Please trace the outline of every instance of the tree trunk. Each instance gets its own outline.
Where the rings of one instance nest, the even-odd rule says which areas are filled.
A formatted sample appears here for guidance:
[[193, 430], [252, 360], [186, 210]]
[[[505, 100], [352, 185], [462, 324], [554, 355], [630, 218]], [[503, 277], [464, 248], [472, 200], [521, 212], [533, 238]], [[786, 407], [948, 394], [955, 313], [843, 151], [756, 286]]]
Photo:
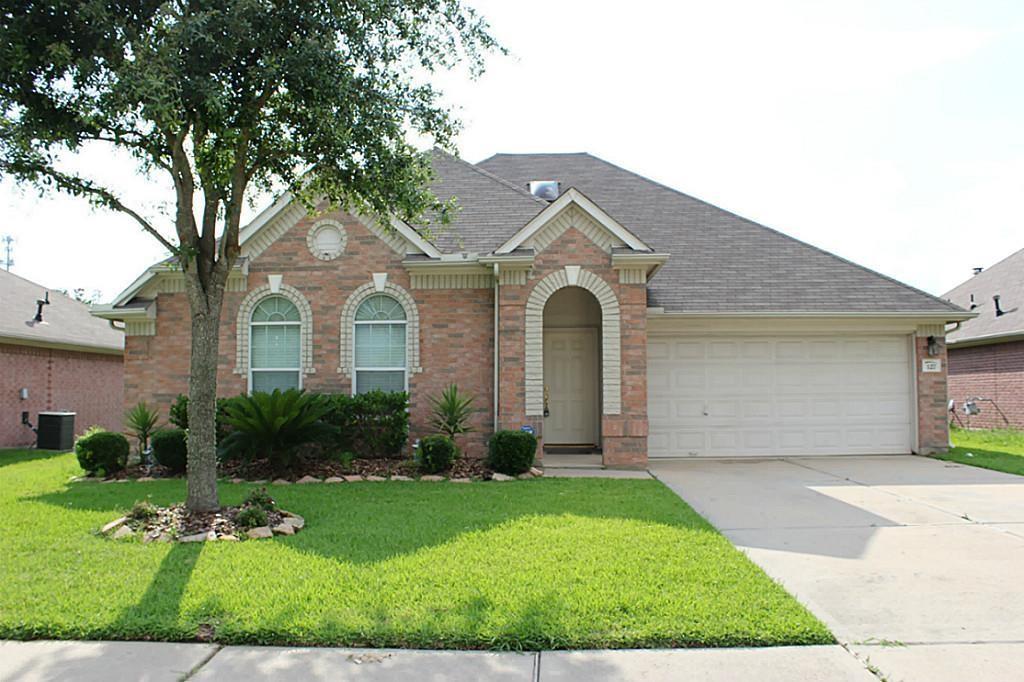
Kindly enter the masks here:
[[[215, 421], [216, 417], [217, 375], [219, 356], [219, 330], [224, 284], [212, 283], [208, 290], [202, 291], [198, 281], [189, 281], [186, 286], [190, 288], [190, 305], [192, 309], [190, 375], [189, 384], [187, 462], [187, 508], [195, 513], [218, 510], [216, 439]], [[204, 299], [205, 305], [197, 306], [198, 299]]]

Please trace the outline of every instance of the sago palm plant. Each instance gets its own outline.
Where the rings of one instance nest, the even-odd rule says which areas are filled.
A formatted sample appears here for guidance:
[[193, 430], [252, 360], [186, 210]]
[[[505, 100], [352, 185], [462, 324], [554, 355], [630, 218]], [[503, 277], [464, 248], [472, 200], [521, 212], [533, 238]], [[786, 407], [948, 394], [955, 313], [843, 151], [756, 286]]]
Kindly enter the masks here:
[[437, 432], [455, 440], [456, 436], [468, 433], [472, 431], [469, 421], [473, 411], [472, 404], [474, 399], [471, 395], [460, 394], [457, 385], [451, 384], [444, 389], [439, 397], [431, 397], [432, 409], [431, 425]]

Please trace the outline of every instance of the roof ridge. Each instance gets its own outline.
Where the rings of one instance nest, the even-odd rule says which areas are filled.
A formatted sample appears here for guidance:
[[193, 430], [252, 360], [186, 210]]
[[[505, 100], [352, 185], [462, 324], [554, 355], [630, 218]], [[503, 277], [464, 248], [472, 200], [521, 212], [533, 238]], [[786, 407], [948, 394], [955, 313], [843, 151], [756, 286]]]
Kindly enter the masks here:
[[769, 226], [765, 225], [699, 198], [671, 187], [599, 157], [587, 153], [592, 158], [601, 163], [634, 176], [650, 184], [728, 214], [744, 222], [769, 231], [784, 238], [803, 245], [831, 258], [855, 267], [861, 270], [877, 276], [908, 290], [915, 292], [945, 305], [953, 311], [964, 312], [962, 308], [940, 297], [905, 283], [890, 276], [855, 262]]
[[541, 199], [524, 189], [517, 186], [508, 180], [475, 165], [438, 147], [434, 147], [435, 151], [439, 152], [471, 169], [481, 175], [506, 187], [530, 199], [539, 204], [546, 206], [548, 202]]

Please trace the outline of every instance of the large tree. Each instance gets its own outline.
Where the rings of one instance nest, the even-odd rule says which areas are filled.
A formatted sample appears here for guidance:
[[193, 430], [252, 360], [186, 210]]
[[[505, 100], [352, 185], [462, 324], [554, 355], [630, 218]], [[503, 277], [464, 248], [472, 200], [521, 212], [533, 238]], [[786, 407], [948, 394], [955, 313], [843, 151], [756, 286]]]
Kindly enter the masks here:
[[[311, 205], [323, 200], [367, 214], [416, 220], [441, 207], [427, 188], [430, 171], [426, 157], [408, 141], [411, 133], [449, 147], [457, 124], [429, 81], [432, 74], [464, 63], [472, 76], [482, 71], [484, 54], [498, 47], [484, 20], [457, 0], [53, 0], [40, 2], [0, 0], [0, 173], [42, 188], [85, 197], [95, 204], [127, 214], [172, 253], [183, 272], [191, 314], [191, 369], [189, 385], [188, 507], [196, 512], [218, 508], [214, 425], [220, 318], [227, 278], [239, 255], [240, 214], [252, 194], [285, 188]], [[163, 226], [118, 192], [86, 173], [70, 170], [65, 162], [85, 146], [108, 145], [128, 151], [145, 172], [168, 174], [174, 186], [173, 214]]]

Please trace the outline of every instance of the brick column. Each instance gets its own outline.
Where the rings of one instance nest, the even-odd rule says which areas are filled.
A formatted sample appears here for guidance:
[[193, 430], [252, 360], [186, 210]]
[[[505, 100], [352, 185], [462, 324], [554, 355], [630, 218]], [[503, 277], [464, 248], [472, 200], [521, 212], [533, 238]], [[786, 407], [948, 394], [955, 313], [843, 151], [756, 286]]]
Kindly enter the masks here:
[[620, 283], [618, 289], [621, 323], [621, 365], [622, 407], [620, 415], [603, 415], [602, 420], [602, 437], [603, 461], [606, 466], [629, 468], [645, 468], [648, 462], [647, 451], [648, 422], [647, 411], [647, 378], [646, 285], [640, 283], [630, 284]]
[[[917, 454], [924, 455], [947, 451], [949, 443], [947, 396], [948, 360], [944, 335], [933, 333], [940, 330], [924, 327], [919, 329], [914, 339], [915, 351], [915, 372], [917, 396], [918, 439]], [[924, 360], [937, 360], [942, 364], [939, 372], [923, 372], [923, 364]], [[934, 336], [939, 352], [935, 355], [928, 355], [928, 336]]]
[[542, 419], [525, 416], [525, 307], [528, 291], [524, 276], [523, 284], [504, 283], [499, 286], [499, 404], [497, 429], [519, 430], [523, 425], [531, 425], [538, 437], [537, 461], [543, 459]]

